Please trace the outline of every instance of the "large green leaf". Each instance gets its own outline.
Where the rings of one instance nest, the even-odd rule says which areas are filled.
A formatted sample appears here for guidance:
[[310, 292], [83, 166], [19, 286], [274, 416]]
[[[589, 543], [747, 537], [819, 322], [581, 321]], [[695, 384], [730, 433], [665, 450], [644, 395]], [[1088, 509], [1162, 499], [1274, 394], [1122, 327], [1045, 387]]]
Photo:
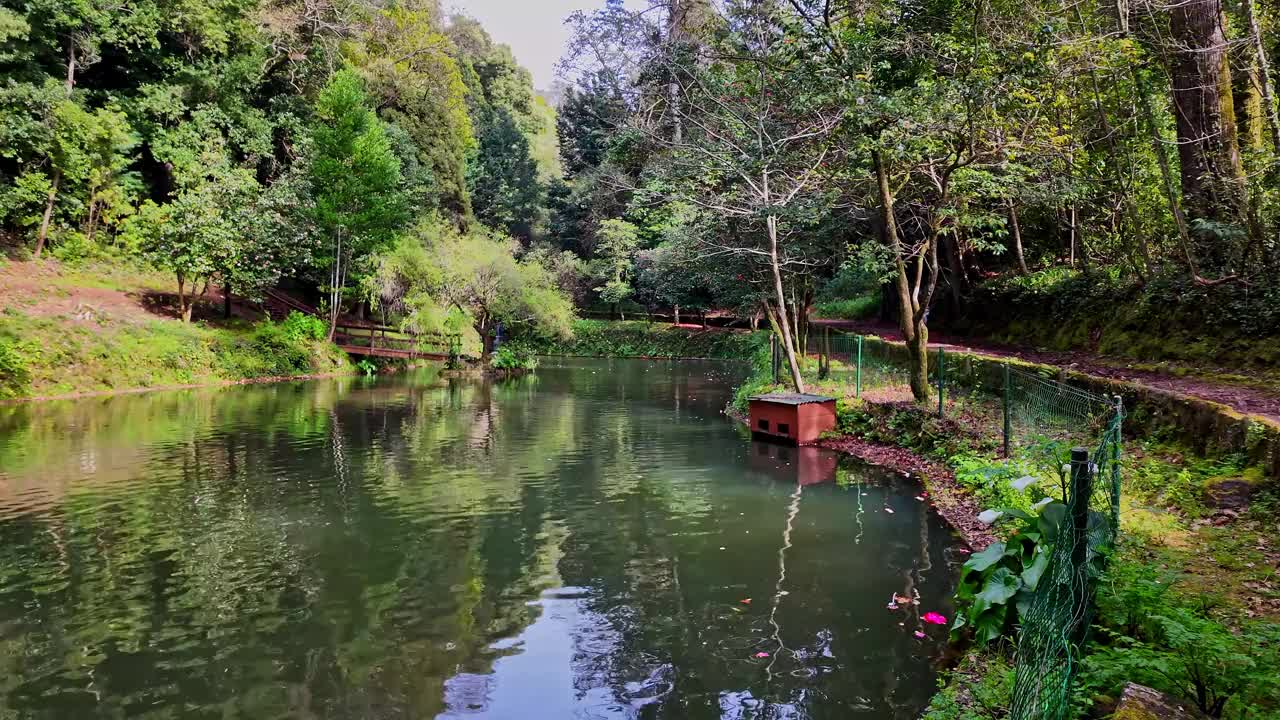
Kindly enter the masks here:
[[1020, 619], [1025, 622], [1031, 608], [1035, 595], [1036, 594], [1025, 586], [1019, 590], [1014, 599], [1014, 605]]
[[975, 634], [977, 641], [984, 644], [999, 638], [1003, 633], [1006, 621], [1008, 606], [1004, 605], [999, 605], [980, 615], [974, 622]]
[[1066, 518], [1067, 508], [1063, 503], [1056, 502], [1046, 505], [1041, 511], [1038, 524], [1042, 538], [1048, 544], [1055, 542], [1059, 529]]
[[973, 609], [973, 613], [979, 616], [992, 606], [1005, 604], [1022, 586], [1022, 581], [1018, 576], [1006, 568], [1000, 567], [995, 570], [987, 580], [981, 591], [975, 597]]
[[973, 555], [963, 566], [966, 569], [980, 571], [984, 571], [996, 564], [1004, 557], [1006, 548], [1005, 543], [1001, 542], [997, 542], [992, 544], [982, 551]]
[[1041, 548], [1035, 555], [1033, 562], [1022, 571], [1021, 578], [1023, 585], [1029, 590], [1034, 591], [1038, 585], [1040, 579], [1048, 566], [1050, 558], [1051, 551], [1046, 548]]

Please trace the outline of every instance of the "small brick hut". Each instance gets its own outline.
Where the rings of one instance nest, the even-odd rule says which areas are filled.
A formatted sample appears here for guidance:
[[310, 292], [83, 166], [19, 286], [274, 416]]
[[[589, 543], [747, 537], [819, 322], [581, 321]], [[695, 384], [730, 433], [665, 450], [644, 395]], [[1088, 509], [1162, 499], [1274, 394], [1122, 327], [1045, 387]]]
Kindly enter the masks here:
[[834, 430], [836, 426], [835, 398], [803, 393], [771, 393], [749, 397], [749, 422], [754, 437], [800, 445], [815, 443], [823, 432]]

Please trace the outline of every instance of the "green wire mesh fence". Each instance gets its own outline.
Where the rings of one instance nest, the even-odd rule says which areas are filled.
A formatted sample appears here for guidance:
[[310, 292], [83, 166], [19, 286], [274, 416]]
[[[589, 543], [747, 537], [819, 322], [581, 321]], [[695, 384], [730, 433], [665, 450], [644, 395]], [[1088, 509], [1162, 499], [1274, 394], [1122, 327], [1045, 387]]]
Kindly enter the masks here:
[[[1120, 490], [1120, 458], [1123, 409], [1119, 401], [1062, 382], [1050, 374], [1042, 374], [1004, 362], [935, 350], [929, 356], [930, 381], [940, 416], [949, 410], [945, 401], [966, 392], [986, 398], [987, 415], [972, 415], [1000, 423], [1005, 456], [1036, 475], [1056, 479], [1066, 508], [1047, 567], [1024, 617], [1018, 643], [1012, 720], [1061, 720], [1069, 716], [1071, 688], [1078, 666], [1079, 653], [1092, 619], [1093, 587], [1118, 533]], [[825, 378], [851, 383], [859, 397], [867, 390], [910, 385], [904, 347], [862, 335], [823, 335], [820, 362]], [[993, 393], [999, 393], [998, 413], [991, 402]]]
[[1069, 466], [1070, 486], [1066, 516], [1060, 524], [1049, 564], [1038, 585], [1030, 607], [1024, 617], [1018, 642], [1014, 691], [1010, 714], [1011, 720], [1064, 720], [1071, 715], [1071, 687], [1079, 666], [1080, 651], [1092, 621], [1094, 587], [1118, 532], [1121, 424], [1123, 415], [1117, 407], [1095, 449], [1074, 448]]
[[861, 397], [863, 391], [897, 387], [908, 387], [910, 375], [900, 357], [900, 350], [891, 344], [876, 337], [844, 334], [825, 334], [822, 341], [828, 366], [827, 377], [854, 385], [856, 396]]

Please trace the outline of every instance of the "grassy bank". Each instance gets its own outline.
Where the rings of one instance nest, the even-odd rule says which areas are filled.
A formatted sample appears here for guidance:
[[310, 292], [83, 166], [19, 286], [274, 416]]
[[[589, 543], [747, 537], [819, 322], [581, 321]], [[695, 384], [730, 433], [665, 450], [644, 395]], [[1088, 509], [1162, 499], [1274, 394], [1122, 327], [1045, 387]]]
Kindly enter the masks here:
[[[1193, 450], [1173, 432], [1127, 438], [1122, 454], [1121, 538], [1097, 587], [1097, 611], [1073, 697], [1075, 717], [1105, 717], [1126, 682], [1142, 683], [1189, 702], [1217, 706], [1216, 718], [1280, 717], [1280, 679], [1273, 671], [1280, 658], [1280, 543], [1275, 542], [1280, 486], [1245, 452], [1225, 452], [1222, 445], [1210, 443]], [[810, 391], [838, 397], [838, 437], [827, 441], [841, 450], [872, 442], [919, 460], [906, 464], [928, 486], [931, 499], [954, 524], [957, 511], [972, 521], [979, 510], [1028, 506], [1033, 499], [1011, 483], [1029, 471], [1023, 458], [1002, 459], [998, 403], [979, 390], [967, 389], [947, 401], [947, 420], [938, 419], [935, 406], [916, 406], [900, 388], [876, 388], [855, 399], [852, 386], [836, 380], [818, 381], [812, 366]], [[960, 661], [943, 675], [941, 687], [925, 717], [931, 720], [995, 720], [1006, 717], [1012, 696], [1016, 624], [1010, 623], [996, 641], [976, 645], [965, 633]], [[774, 389], [764, 364], [738, 391], [739, 404], [753, 393]], [[1004, 519], [985, 531], [997, 541], [1011, 540], [1018, 524]], [[957, 526], [978, 550], [973, 527]], [[1162, 426], [1135, 422], [1134, 429]]]
[[[323, 339], [325, 327], [320, 320], [300, 315], [280, 323], [217, 319], [182, 324], [165, 304], [172, 280], [144, 269], [111, 266], [95, 267], [65, 266], [55, 262], [11, 262], [0, 270], [0, 400], [232, 382], [254, 379], [351, 372], [356, 370], [345, 354]], [[220, 307], [201, 307], [206, 318], [220, 317]]]
[[613, 357], [743, 359], [753, 356], [761, 346], [767, 346], [767, 333], [720, 329], [697, 329], [643, 321], [618, 321], [581, 319], [573, 322], [573, 337], [568, 340], [530, 336], [516, 336], [504, 343], [513, 350], [541, 355]]
[[241, 322], [218, 328], [163, 320], [122, 323], [107, 319], [87, 322], [63, 317], [35, 317], [9, 309], [0, 314], [0, 398], [8, 399], [127, 389], [215, 383], [258, 378], [346, 372], [354, 370], [346, 355], [331, 344], [293, 331], [284, 324], [266, 321], [252, 324]]

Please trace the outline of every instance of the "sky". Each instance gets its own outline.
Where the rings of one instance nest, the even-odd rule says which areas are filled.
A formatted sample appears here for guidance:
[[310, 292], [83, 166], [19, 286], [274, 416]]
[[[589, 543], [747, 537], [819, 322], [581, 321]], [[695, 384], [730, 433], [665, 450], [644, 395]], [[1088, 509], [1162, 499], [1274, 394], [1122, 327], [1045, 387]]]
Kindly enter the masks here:
[[456, 10], [476, 18], [496, 41], [510, 46], [518, 62], [531, 71], [536, 89], [549, 89], [555, 77], [555, 67], [570, 33], [562, 21], [575, 10], [591, 10], [604, 6], [604, 0], [443, 0], [441, 4], [446, 10]]

